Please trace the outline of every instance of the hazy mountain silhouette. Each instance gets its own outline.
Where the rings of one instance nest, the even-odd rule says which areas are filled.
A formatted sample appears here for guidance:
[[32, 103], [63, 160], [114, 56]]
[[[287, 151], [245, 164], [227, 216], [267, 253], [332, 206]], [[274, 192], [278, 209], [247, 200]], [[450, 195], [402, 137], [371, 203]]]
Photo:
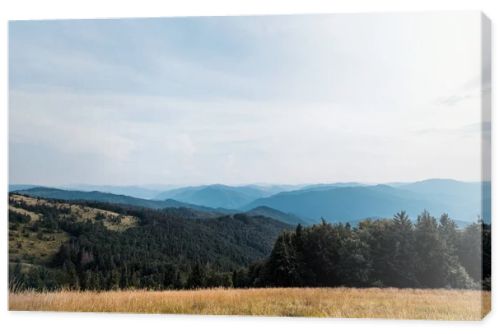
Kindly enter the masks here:
[[[293, 224], [300, 222], [310, 223], [319, 221], [321, 217], [331, 221], [355, 222], [368, 217], [388, 218], [400, 210], [404, 210], [414, 219], [425, 209], [437, 216], [445, 212], [459, 222], [469, 223], [481, 216], [487, 223], [491, 223], [491, 182], [464, 182], [447, 179], [431, 179], [422, 181], [409, 183], [393, 183], [386, 185], [370, 185], [355, 183], [316, 184], [297, 186], [275, 185], [265, 185], [229, 186], [220, 184], [178, 188], [162, 192], [152, 200], [116, 194], [109, 192], [93, 191], [89, 192], [40, 187], [28, 189], [31, 185], [9, 185], [9, 191], [16, 191], [32, 196], [69, 200], [82, 200], [106, 202], [139, 206], [158, 209], [170, 207], [186, 207], [208, 212], [232, 213], [249, 211], [255, 215], [259, 214]], [[137, 187], [117, 187], [121, 189], [142, 191]]]
[[33, 197], [49, 198], [49, 199], [90, 201], [138, 206], [155, 209], [172, 208], [178, 208], [182, 207], [194, 209], [202, 211], [215, 211], [215, 209], [181, 202], [170, 199], [162, 201], [152, 200], [147, 200], [123, 195], [119, 195], [110, 193], [106, 193], [95, 191], [88, 192], [82, 191], [55, 189], [57, 188], [36, 187], [36, 188], [17, 190], [16, 193], [27, 195]]
[[[331, 221], [355, 221], [368, 217], [391, 217], [396, 211], [405, 210], [413, 219], [424, 210], [429, 210], [434, 216], [445, 212], [455, 219], [467, 222], [475, 221], [477, 217], [483, 211], [481, 207], [483, 201], [483, 206], [490, 202], [486, 195], [482, 201], [480, 183], [468, 183], [456, 181], [450, 182], [443, 182], [443, 180], [428, 180], [395, 187], [385, 185], [345, 187], [327, 187], [306, 189], [288, 192], [284, 192], [265, 198], [258, 199], [243, 208], [247, 210], [261, 206], [265, 206], [296, 215], [302, 218], [318, 221], [322, 217]], [[488, 215], [483, 215], [485, 220], [490, 221]]]
[[128, 196], [145, 199], [154, 199], [160, 192], [165, 190], [154, 189], [140, 186], [123, 186], [101, 185], [69, 185], [59, 188], [66, 190], [74, 190], [90, 192], [91, 191], [97, 191], [105, 193], [111, 193], [119, 195], [123, 195]]
[[281, 211], [268, 207], [264, 206], [260, 206], [246, 212], [244, 213], [250, 216], [262, 216], [270, 218], [292, 225], [296, 225], [300, 224], [305, 225], [313, 223], [312, 219], [308, 221], [309, 220], [302, 219], [292, 214], [285, 213]]
[[169, 190], [161, 193], [154, 198], [159, 200], [168, 199], [172, 199], [188, 203], [216, 208], [220, 207], [230, 209], [235, 209], [245, 205], [261, 197], [275, 193], [265, 187], [249, 186], [229, 186], [217, 184], [216, 185], [212, 185], [192, 187], [187, 187]]

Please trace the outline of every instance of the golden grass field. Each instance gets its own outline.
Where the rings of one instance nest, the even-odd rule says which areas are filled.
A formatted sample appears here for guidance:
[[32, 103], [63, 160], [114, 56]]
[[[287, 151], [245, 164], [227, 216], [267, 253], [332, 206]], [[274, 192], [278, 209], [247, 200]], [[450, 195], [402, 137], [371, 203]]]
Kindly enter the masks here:
[[186, 314], [223, 315], [297, 316], [306, 317], [375, 318], [409, 319], [462, 320], [480, 320], [489, 312], [491, 305], [491, 292], [455, 290], [430, 290], [381, 288], [358, 289], [350, 288], [267, 288], [265, 289], [217, 289], [170, 291], [141, 291], [78, 292], [70, 291], [39, 293], [33, 292], [9, 293], [9, 310], [28, 311], [104, 312]]

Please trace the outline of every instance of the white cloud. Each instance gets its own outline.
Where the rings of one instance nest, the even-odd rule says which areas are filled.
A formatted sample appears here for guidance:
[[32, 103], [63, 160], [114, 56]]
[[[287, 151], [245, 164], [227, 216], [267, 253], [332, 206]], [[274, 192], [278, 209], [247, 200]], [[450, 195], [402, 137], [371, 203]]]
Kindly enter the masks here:
[[[247, 183], [254, 182], [287, 183], [350, 181], [378, 182], [443, 177], [472, 180], [480, 178], [480, 133], [456, 131], [481, 121], [479, 14], [456, 13], [452, 14], [351, 15], [251, 18], [208, 18], [164, 26], [161, 20], [149, 21], [79, 23], [78, 29], [68, 21], [64, 23], [64, 35], [41, 29], [13, 30], [11, 49], [10, 134], [11, 150], [11, 183], [40, 179], [36, 169], [15, 167], [27, 161], [33, 151], [26, 146], [33, 145], [66, 167], [65, 173], [51, 172], [47, 164], [44, 174], [45, 183], [75, 183], [75, 178], [90, 183]], [[42, 154], [32, 158], [39, 166], [45, 163]]]

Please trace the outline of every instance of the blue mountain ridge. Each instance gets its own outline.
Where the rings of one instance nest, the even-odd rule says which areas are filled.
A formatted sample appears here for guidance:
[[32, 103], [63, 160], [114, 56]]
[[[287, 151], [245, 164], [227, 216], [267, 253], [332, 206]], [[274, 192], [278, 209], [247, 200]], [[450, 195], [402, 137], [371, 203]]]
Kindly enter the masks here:
[[247, 212], [254, 214], [261, 213], [266, 216], [294, 224], [318, 222], [322, 218], [334, 222], [354, 222], [370, 217], [389, 218], [397, 212], [404, 209], [414, 220], [424, 209], [436, 216], [446, 213], [459, 222], [470, 223], [477, 220], [480, 215], [486, 222], [491, 223], [491, 182], [466, 182], [444, 179], [430, 179], [418, 182], [371, 185], [356, 183], [317, 184], [298, 186], [274, 185], [260, 186], [256, 185], [238, 186], [230, 186], [219, 184], [171, 189], [160, 193], [152, 200], [95, 191], [73, 191], [42, 187], [25, 189], [26, 186], [11, 185], [8, 189], [33, 196], [71, 200], [89, 200], [141, 206], [150, 208], [185, 207], [207, 212], [211, 211], [224, 213]]

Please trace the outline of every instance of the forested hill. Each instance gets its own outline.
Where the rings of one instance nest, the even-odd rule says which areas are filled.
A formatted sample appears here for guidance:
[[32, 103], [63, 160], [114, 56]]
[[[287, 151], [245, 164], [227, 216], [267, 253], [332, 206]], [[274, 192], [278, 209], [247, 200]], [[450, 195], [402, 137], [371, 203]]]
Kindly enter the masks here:
[[278, 235], [293, 226], [265, 217], [241, 214], [209, 216], [211, 214], [184, 208], [173, 208], [160, 210], [94, 202], [90, 203], [37, 199], [12, 193], [9, 197], [9, 251], [11, 287], [23, 288], [52, 289], [64, 287], [83, 289], [146, 288], [164, 289], [196, 286], [197, 272], [203, 270], [211, 286], [231, 286], [232, 271], [268, 256]]
[[315, 223], [311, 220], [302, 219], [292, 214], [288, 214], [272, 208], [264, 206], [261, 206], [245, 212], [245, 214], [252, 216], [263, 216], [275, 219], [286, 223], [295, 226], [299, 224], [306, 225]]

